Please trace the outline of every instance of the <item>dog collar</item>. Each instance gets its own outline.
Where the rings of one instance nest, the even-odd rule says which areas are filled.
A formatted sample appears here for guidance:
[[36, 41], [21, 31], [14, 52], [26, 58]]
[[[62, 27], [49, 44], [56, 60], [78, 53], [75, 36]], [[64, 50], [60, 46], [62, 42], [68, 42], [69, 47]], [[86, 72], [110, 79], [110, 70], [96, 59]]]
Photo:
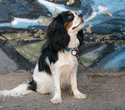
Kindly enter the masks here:
[[67, 48], [65, 49], [66, 51], [71, 52], [72, 55], [75, 56], [78, 54], [78, 48], [74, 48], [76, 47], [72, 48]]

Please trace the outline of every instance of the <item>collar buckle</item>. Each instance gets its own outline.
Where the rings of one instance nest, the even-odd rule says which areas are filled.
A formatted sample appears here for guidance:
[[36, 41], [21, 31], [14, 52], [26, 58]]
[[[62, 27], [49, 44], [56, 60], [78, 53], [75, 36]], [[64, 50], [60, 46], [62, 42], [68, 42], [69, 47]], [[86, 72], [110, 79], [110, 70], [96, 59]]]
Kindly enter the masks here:
[[77, 56], [78, 54], [78, 48], [74, 48], [76, 47], [72, 48], [66, 48], [66, 51], [71, 52], [71, 53], [73, 56]]
[[73, 56], [77, 56], [78, 54], [78, 48], [73, 48], [71, 52], [71, 53]]

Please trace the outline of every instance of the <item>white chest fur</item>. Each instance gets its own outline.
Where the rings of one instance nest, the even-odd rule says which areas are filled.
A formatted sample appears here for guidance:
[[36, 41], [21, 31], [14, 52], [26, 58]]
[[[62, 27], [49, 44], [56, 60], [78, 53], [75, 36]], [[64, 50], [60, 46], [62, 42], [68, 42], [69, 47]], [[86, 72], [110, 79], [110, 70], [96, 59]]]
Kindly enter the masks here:
[[70, 33], [70, 41], [68, 45], [68, 48], [71, 48], [78, 47], [79, 43], [79, 41], [76, 34], [72, 33]]
[[61, 65], [67, 65], [72, 66], [68, 69], [73, 68], [76, 66], [77, 66], [78, 62], [76, 56], [74, 56], [70, 53], [72, 52], [63, 51], [65, 52], [60, 52], [58, 53], [59, 57], [59, 60], [58, 58], [57, 64], [58, 62], [59, 61], [60, 63], [61, 61]]
[[70, 74], [71, 74], [75, 71], [77, 71], [78, 62], [76, 56], [73, 56], [71, 53], [71, 52], [64, 51], [63, 53], [62, 51], [58, 53], [58, 58], [59, 58], [57, 62], [55, 64], [51, 64], [50, 68], [51, 67], [52, 74], [58, 74], [59, 75], [61, 79], [60, 78], [61, 86], [62, 86], [66, 84], [70, 84]]

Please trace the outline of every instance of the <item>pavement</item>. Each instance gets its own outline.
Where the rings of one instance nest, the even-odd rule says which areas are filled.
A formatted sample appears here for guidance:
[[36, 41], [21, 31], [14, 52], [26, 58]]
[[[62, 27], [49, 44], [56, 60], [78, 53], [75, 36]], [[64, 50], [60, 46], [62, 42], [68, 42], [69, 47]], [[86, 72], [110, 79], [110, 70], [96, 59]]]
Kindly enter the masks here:
[[[125, 77], [117, 78], [104, 78], [94, 77], [88, 73], [81, 71], [82, 72], [78, 72], [78, 87], [81, 92], [87, 95], [87, 98], [83, 100], [74, 99], [71, 91], [70, 87], [68, 87], [64, 90], [62, 92], [62, 103], [56, 105], [51, 103], [50, 100], [52, 97], [52, 95], [42, 95], [36, 92], [34, 92], [28, 95], [21, 97], [0, 97], [0, 110], [125, 110]], [[25, 70], [17, 70], [19, 71], [10, 72], [7, 74], [0, 74], [0, 90], [7, 89], [12, 89], [22, 83], [24, 83], [28, 81], [31, 81], [32, 77], [32, 74], [29, 72]], [[120, 74], [118, 73], [111, 73], [114, 74]], [[102, 74], [104, 73], [99, 73]]]

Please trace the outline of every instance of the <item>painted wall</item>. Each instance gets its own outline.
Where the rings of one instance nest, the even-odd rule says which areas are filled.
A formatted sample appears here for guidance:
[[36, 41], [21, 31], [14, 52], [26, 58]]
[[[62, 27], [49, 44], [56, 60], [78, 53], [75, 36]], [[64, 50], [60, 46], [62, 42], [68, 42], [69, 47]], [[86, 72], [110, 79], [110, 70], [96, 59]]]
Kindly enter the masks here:
[[45, 39], [45, 34], [47, 27], [51, 22], [52, 18], [62, 11], [70, 10], [71, 11], [76, 11], [83, 14], [86, 22], [85, 26], [83, 29], [84, 35], [85, 33], [83, 45], [80, 49], [81, 60], [83, 61], [85, 65], [92, 68], [96, 68], [103, 69], [107, 71], [124, 71], [125, 69], [125, 12], [125, 0], [68, 0], [0, 0], [0, 48], [17, 63], [20, 65], [24, 62], [20, 63], [22, 61], [17, 61], [13, 58], [17, 57], [18, 60], [17, 53], [21, 57], [31, 62], [36, 62], [39, 56], [40, 50], [40, 46], [44, 43], [43, 39]]

